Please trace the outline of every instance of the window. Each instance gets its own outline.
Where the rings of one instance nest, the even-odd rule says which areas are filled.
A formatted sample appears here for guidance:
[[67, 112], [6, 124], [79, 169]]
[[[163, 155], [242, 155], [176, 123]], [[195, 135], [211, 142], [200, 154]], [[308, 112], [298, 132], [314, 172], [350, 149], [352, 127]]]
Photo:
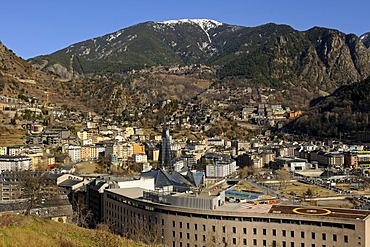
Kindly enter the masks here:
[[311, 247], [316, 247], [315, 244], [312, 244]]
[[256, 235], [257, 233], [257, 228], [253, 228], [253, 234]]
[[243, 228], [243, 233], [246, 234], [247, 234], [247, 228]]
[[301, 247], [305, 247], [305, 244], [303, 243], [301, 243]]
[[282, 236], [285, 237], [286, 237], [286, 230], [282, 230]]
[[276, 236], [276, 229], [272, 229], [272, 235], [275, 236]]
[[291, 231], [291, 237], [294, 237], [294, 231]]
[[305, 232], [301, 231], [301, 238], [305, 238]]
[[180, 228], [182, 228], [182, 222], [179, 222]]
[[175, 221], [172, 221], [173, 227], [175, 227], [176, 226]]
[[311, 235], [312, 239], [315, 239], [316, 237], [316, 236], [315, 232], [312, 232]]
[[326, 233], [322, 233], [322, 240], [326, 240]]
[[224, 234], [226, 231], [226, 227], [224, 226], [222, 226], [222, 230]]
[[247, 239], [244, 238], [243, 241], [243, 245], [247, 245]]
[[185, 234], [187, 235], [186, 238], [189, 239], [190, 239], [190, 233]]
[[175, 231], [171, 232], [174, 234], [172, 234], [174, 238], [176, 235]]
[[282, 247], [286, 247], [286, 241], [282, 241]]
[[198, 239], [197, 234], [194, 234], [194, 240], [197, 241]]
[[161, 224], [164, 225], [164, 219], [161, 219]]
[[235, 235], [236, 232], [236, 227], [233, 227], [232, 230]]
[[294, 242], [291, 242], [291, 247], [294, 247]]
[[197, 230], [197, 224], [194, 224], [194, 229]]
[[337, 240], [337, 235], [335, 234], [333, 234], [333, 241], [336, 242]]
[[179, 235], [180, 238], [182, 238], [182, 232], [180, 232]]
[[256, 246], [257, 246], [257, 239], [253, 239], [253, 245]]
[[187, 229], [190, 229], [190, 223], [187, 223]]
[[206, 231], [206, 225], [203, 225], [203, 231]]
[[265, 246], [267, 246], [267, 244], [266, 240], [263, 240], [263, 246], [267, 247]]
[[266, 235], [266, 229], [263, 229], [263, 235]]
[[216, 229], [214, 225], [212, 225], [212, 231], [215, 232], [215, 228]]
[[204, 235], [202, 237], [204, 242], [205, 240], [206, 242], [206, 236]]
[[348, 236], [346, 235], [344, 235], [344, 242], [347, 243], [348, 243]]
[[224, 243], [226, 243], [226, 238], [224, 236], [222, 239], [223, 244]]
[[234, 239], [233, 237], [233, 244], [236, 245], [236, 241], [237, 242], [235, 237]]
[[176, 247], [176, 243], [177, 242], [173, 241], [172, 246], [175, 247]]

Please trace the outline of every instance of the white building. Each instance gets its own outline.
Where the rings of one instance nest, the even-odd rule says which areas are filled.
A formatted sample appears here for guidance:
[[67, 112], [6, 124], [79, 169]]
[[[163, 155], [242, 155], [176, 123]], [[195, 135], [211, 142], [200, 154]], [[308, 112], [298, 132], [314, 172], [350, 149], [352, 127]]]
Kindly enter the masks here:
[[218, 160], [220, 161], [216, 161], [216, 164], [211, 164], [206, 166], [206, 176], [209, 177], [219, 178], [228, 176], [229, 175], [236, 171], [236, 161], [231, 160], [227, 161], [223, 160]]
[[133, 161], [137, 163], [143, 163], [147, 162], [147, 155], [145, 154], [133, 154], [132, 157], [133, 157]]
[[70, 157], [72, 162], [75, 163], [80, 162], [81, 160], [81, 146], [69, 146], [68, 151], [69, 157]]
[[24, 151], [24, 147], [22, 146], [10, 146], [6, 148], [8, 149], [8, 155], [13, 156], [17, 156], [22, 155], [20, 154]]
[[119, 188], [142, 188], [142, 189], [154, 191], [155, 189], [154, 182], [154, 178], [152, 177], [140, 177], [140, 179], [136, 180], [125, 181], [119, 182], [118, 183]]
[[25, 170], [29, 170], [30, 167], [32, 163], [30, 158], [26, 156], [0, 156], [0, 171], [12, 171]]
[[3, 146], [5, 147], [0, 147], [0, 156], [3, 155], [7, 155], [7, 147]]
[[212, 138], [208, 138], [206, 141], [207, 145], [209, 146], [213, 146], [217, 147], [216, 146], [220, 147], [224, 146], [224, 140], [222, 138], [218, 137], [214, 137]]

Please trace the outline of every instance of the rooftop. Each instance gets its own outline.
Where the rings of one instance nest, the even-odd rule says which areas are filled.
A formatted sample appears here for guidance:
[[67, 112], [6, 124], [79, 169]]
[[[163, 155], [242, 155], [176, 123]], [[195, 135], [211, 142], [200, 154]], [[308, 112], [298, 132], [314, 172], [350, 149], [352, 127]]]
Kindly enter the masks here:
[[[318, 217], [323, 216], [335, 218], [345, 218], [355, 220], [363, 220], [370, 215], [370, 211], [364, 210], [336, 208], [320, 207], [294, 206], [281, 205], [257, 204], [243, 202], [237, 203], [225, 203], [225, 205], [219, 207], [213, 211], [220, 212], [256, 213], [265, 214], [271, 214], [278, 215], [276, 214], [295, 215], [304, 215], [312, 217]], [[144, 189], [138, 188], [130, 188], [128, 189], [114, 189], [108, 190], [117, 194], [131, 198], [137, 199], [143, 196]], [[182, 193], [180, 196], [189, 196], [189, 194]], [[207, 198], [209, 194], [205, 194], [205, 198]], [[202, 193], [199, 195], [202, 196]]]

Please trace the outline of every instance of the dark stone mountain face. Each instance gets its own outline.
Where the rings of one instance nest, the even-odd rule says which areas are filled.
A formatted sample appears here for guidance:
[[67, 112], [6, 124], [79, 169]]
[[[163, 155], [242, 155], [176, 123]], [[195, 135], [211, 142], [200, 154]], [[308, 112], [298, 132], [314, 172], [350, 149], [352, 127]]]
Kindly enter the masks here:
[[367, 48], [369, 48], [370, 46], [370, 32], [368, 32], [360, 36], [361, 41], [362, 41]]

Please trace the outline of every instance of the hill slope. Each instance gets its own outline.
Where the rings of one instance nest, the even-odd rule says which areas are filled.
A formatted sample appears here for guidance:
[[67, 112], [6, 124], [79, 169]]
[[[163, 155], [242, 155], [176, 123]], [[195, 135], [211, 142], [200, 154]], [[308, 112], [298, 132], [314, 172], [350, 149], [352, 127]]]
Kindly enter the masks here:
[[303, 133], [316, 136], [327, 137], [339, 136], [340, 134], [349, 133], [352, 131], [369, 131], [370, 129], [369, 121], [370, 111], [370, 77], [360, 82], [350, 85], [341, 87], [332, 94], [322, 99], [312, 107], [310, 111], [307, 112], [290, 125], [297, 133]]
[[76, 98], [69, 85], [55, 77], [47, 73], [41, 71], [35, 68], [14, 53], [0, 42], [0, 95], [13, 98], [17, 98], [21, 95], [28, 97], [28, 98], [33, 97], [37, 98], [40, 102], [46, 99], [45, 91], [56, 92], [51, 99], [51, 103], [65, 104], [76, 107], [84, 108], [83, 104]]
[[119, 246], [126, 247], [147, 246], [141, 244], [104, 231], [90, 230], [72, 225], [60, 223], [38, 217], [28, 217], [20, 215], [2, 215], [0, 218], [0, 246], [5, 246], [9, 247], [14, 246], [40, 247], [59, 246], [80, 247], [86, 246]]

